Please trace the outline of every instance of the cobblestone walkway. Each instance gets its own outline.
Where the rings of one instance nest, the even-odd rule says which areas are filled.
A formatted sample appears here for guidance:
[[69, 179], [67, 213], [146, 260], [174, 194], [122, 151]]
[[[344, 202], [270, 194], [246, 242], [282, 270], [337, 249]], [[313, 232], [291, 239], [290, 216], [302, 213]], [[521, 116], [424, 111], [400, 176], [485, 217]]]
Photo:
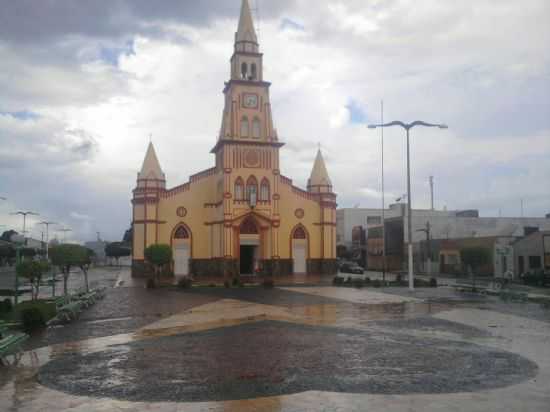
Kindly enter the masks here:
[[293, 287], [270, 290], [260, 288], [226, 289], [201, 288], [190, 291], [163, 289], [152, 291], [136, 287], [119, 287], [109, 290], [106, 299], [83, 314], [79, 321], [35, 337], [18, 365], [0, 371], [0, 411], [90, 410], [223, 411], [307, 411], [311, 410], [374, 411], [396, 411], [511, 410], [547, 411], [550, 400], [550, 315], [542, 308], [522, 318], [520, 304], [494, 305], [489, 301], [475, 301], [437, 289], [420, 291], [413, 296], [406, 292], [365, 289], [359, 290], [328, 287]]

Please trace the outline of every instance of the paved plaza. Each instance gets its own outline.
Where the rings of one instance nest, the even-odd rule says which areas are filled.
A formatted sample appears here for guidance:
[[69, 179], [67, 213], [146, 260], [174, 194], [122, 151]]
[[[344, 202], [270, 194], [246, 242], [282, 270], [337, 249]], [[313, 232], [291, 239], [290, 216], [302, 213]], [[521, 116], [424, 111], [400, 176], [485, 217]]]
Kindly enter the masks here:
[[31, 339], [19, 364], [0, 370], [0, 411], [119, 411], [123, 410], [192, 411], [547, 411], [550, 403], [550, 310], [543, 305], [531, 303], [501, 302], [497, 298], [457, 293], [452, 288], [420, 289], [413, 293], [401, 288], [373, 289], [340, 288], [329, 286], [285, 286], [268, 289], [253, 287], [225, 289], [204, 287], [185, 290], [170, 288], [147, 290], [121, 270], [96, 276], [101, 284], [109, 286], [105, 299], [84, 312], [78, 321], [49, 329]]

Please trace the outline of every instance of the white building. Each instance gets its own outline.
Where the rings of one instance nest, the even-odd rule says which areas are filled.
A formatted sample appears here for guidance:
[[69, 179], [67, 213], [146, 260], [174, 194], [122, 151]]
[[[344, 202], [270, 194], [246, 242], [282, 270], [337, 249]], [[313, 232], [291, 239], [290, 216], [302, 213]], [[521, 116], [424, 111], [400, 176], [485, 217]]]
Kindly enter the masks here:
[[[413, 209], [412, 218], [413, 244], [427, 238], [424, 230], [429, 222], [431, 239], [455, 239], [500, 236], [524, 237], [526, 228], [537, 228], [541, 230], [550, 230], [550, 217], [480, 217], [477, 210], [458, 211]], [[353, 228], [360, 226], [365, 229], [380, 225], [382, 220], [382, 209], [350, 208], [337, 209], [336, 217], [337, 223], [337, 244], [348, 246], [352, 245], [352, 234]], [[408, 237], [408, 221], [406, 204], [392, 204], [384, 211], [385, 219], [401, 218], [403, 222], [403, 232], [405, 242]]]

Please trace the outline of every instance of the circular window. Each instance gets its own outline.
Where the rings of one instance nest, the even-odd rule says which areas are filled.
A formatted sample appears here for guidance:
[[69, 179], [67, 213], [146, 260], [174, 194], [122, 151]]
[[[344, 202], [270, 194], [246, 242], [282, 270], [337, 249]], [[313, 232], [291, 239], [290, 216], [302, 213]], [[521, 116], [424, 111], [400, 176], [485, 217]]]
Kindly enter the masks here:
[[295, 214], [296, 218], [301, 219], [304, 217], [305, 213], [303, 209], [296, 209]]
[[185, 207], [178, 207], [176, 212], [178, 216], [183, 218], [184, 217], [187, 215], [187, 211]]

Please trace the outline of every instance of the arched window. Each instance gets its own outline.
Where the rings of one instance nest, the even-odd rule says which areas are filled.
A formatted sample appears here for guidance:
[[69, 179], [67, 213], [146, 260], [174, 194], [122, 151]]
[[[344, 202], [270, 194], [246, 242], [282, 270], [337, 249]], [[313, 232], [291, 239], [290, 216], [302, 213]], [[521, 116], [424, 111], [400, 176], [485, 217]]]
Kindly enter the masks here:
[[257, 181], [254, 176], [250, 176], [247, 181], [246, 186], [246, 200], [251, 200], [252, 196], [252, 193], [257, 199], [258, 187]]
[[256, 80], [257, 76], [257, 67], [255, 63], [254, 62], [251, 66], [251, 80]]
[[258, 228], [255, 221], [250, 217], [247, 217], [243, 222], [240, 227], [240, 234], [246, 234], [250, 235], [257, 234], [259, 233]]
[[244, 183], [241, 177], [238, 177], [235, 183], [235, 188], [234, 192], [235, 200], [244, 200]]
[[174, 235], [174, 239], [189, 239], [189, 234], [187, 230], [184, 226], [179, 226]]
[[261, 130], [261, 123], [259, 118], [258, 117], [254, 117], [252, 124], [252, 137], [257, 139], [260, 138]]
[[293, 235], [293, 239], [306, 239], [307, 237], [306, 233], [303, 227], [302, 226], [298, 226], [294, 231]]
[[246, 62], [243, 62], [241, 66], [241, 78], [246, 80], [248, 71], [248, 66]]
[[248, 118], [247, 116], [243, 116], [241, 120], [241, 134], [240, 132], [241, 137], [248, 138], [249, 136], [249, 123]]
[[260, 188], [260, 195], [259, 200], [262, 201], [269, 201], [270, 199], [270, 186], [269, 181], [265, 178], [264, 178], [261, 183]]

